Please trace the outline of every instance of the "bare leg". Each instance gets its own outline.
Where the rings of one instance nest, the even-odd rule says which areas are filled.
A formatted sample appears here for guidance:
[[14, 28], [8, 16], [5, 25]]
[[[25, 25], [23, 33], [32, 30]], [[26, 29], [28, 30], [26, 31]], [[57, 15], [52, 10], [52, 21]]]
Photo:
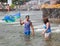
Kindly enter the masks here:
[[45, 40], [47, 41], [51, 39], [51, 33], [47, 33], [49, 34], [45, 34]]

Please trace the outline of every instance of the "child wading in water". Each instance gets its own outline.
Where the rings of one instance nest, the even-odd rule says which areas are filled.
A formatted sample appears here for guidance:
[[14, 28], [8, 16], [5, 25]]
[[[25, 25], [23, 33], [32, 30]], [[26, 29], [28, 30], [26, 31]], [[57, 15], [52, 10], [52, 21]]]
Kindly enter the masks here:
[[20, 24], [23, 25], [24, 23], [24, 35], [30, 35], [31, 33], [30, 26], [32, 29], [32, 35], [34, 35], [34, 29], [32, 23], [29, 19], [29, 15], [28, 15], [24, 18], [26, 18], [23, 22], [20, 18]]
[[46, 29], [42, 32], [43, 36], [44, 34], [45, 40], [49, 40], [51, 37], [51, 30], [50, 23], [48, 19], [49, 18], [43, 18], [44, 25], [44, 29]]

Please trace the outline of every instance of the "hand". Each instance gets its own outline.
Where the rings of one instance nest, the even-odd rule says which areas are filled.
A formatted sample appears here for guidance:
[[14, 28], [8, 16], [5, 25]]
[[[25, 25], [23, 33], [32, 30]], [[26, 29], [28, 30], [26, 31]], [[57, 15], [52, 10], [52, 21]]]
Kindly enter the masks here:
[[23, 25], [25, 23], [23, 22], [22, 22], [21, 18], [20, 21], [20, 25]]

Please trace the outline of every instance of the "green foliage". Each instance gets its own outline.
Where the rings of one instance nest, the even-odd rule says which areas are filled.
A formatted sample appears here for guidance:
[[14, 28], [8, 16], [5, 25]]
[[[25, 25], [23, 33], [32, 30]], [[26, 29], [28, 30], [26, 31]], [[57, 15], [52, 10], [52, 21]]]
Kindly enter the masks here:
[[[26, 2], [31, 1], [29, 0], [12, 0], [12, 3], [15, 4], [18, 2], [19, 5], [21, 5], [25, 3]], [[7, 2], [7, 0], [0, 0], [0, 2]]]
[[10, 8], [14, 8], [15, 6], [13, 3], [10, 7]]
[[0, 2], [7, 2], [7, 0], [0, 0]]
[[13, 0], [13, 4], [16, 4], [18, 2], [19, 5], [21, 5], [25, 3], [26, 2], [31, 1], [29, 0]]

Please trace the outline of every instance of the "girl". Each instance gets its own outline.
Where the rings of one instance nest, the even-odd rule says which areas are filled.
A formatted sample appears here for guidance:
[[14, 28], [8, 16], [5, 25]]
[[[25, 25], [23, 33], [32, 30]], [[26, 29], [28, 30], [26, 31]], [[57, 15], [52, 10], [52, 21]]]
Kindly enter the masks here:
[[51, 30], [50, 23], [48, 19], [49, 18], [43, 18], [44, 25], [44, 29], [46, 29], [42, 32], [43, 36], [44, 34], [45, 40], [49, 40], [51, 37]]

